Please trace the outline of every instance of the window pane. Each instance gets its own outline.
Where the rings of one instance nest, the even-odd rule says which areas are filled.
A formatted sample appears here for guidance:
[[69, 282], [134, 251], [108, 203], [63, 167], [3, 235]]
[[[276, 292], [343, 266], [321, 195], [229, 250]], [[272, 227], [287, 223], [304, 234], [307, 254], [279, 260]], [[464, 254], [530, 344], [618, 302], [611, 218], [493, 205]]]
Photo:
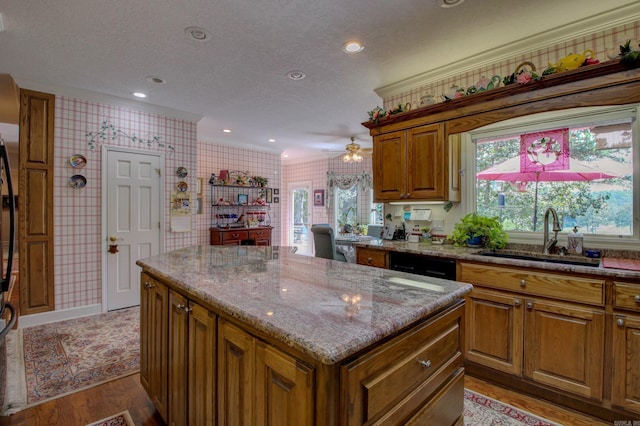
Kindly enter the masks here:
[[[477, 211], [481, 214], [500, 217], [506, 230], [531, 231], [541, 231], [543, 227], [543, 216], [546, 209], [551, 206], [558, 212], [564, 232], [569, 232], [576, 225], [582, 233], [591, 234], [628, 236], [633, 234], [633, 133], [632, 118], [584, 126], [567, 126], [569, 146], [568, 164], [561, 170], [548, 171], [525, 174], [526, 169], [521, 161], [521, 133], [517, 132], [502, 136], [476, 140], [476, 175]], [[552, 153], [558, 146], [545, 145]]]
[[353, 228], [357, 223], [357, 212], [358, 194], [357, 185], [355, 185], [349, 189], [344, 190], [337, 188], [335, 193], [336, 207], [336, 216], [339, 230], [344, 230], [345, 225], [351, 225]]

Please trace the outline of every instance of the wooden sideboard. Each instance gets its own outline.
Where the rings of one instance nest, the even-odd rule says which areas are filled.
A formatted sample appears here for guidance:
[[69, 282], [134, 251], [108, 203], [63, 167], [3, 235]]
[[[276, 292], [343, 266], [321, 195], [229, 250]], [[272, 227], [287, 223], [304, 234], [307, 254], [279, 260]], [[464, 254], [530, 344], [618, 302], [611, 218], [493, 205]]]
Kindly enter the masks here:
[[254, 245], [271, 246], [271, 239], [272, 227], [261, 227], [257, 228], [210, 228], [210, 245]]

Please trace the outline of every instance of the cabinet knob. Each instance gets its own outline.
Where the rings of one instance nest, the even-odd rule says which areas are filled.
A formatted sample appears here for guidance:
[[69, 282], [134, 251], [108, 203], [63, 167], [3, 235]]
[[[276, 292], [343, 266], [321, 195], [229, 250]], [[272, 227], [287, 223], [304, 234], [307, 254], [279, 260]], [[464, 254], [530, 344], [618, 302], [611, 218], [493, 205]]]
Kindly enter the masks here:
[[370, 256], [368, 259], [367, 257], [367, 263], [371, 264], [372, 262], [373, 264], [373, 260]]
[[155, 287], [155, 284], [150, 283], [152, 282], [146, 281], [144, 283], [144, 287], [147, 289], [151, 289]]
[[526, 285], [526, 281], [525, 279], [521, 279], [520, 281], [520, 285], [521, 287], [525, 287]]
[[634, 299], [636, 303], [640, 303], [640, 295], [636, 295], [635, 294]]
[[526, 304], [528, 310], [534, 309], [533, 308], [533, 304], [532, 302], [528, 302], [527, 305]]
[[187, 312], [187, 314], [191, 312], [193, 309], [187, 306], [186, 305], [183, 309], [186, 314]]
[[624, 326], [624, 319], [622, 318], [618, 318], [616, 321], [617, 325], [620, 326]]
[[519, 299], [515, 299], [514, 302], [514, 306], [516, 307], [520, 307], [521, 305], [521, 300]]
[[407, 196], [404, 198], [410, 198], [410, 193], [406, 193], [405, 195]]
[[426, 368], [430, 368], [431, 364], [431, 361], [429, 360], [425, 360], [417, 359], [418, 363], [423, 367]]

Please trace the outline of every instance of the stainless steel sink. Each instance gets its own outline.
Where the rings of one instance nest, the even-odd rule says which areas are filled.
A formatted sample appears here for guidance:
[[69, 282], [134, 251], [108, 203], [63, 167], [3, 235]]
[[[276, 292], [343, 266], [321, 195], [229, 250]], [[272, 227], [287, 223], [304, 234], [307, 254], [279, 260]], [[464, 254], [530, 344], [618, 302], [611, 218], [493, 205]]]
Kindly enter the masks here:
[[495, 257], [509, 259], [523, 260], [540, 262], [593, 267], [600, 267], [600, 259], [584, 258], [585, 257], [562, 255], [547, 255], [540, 253], [504, 250], [492, 250], [477, 253], [477, 255], [491, 257]]

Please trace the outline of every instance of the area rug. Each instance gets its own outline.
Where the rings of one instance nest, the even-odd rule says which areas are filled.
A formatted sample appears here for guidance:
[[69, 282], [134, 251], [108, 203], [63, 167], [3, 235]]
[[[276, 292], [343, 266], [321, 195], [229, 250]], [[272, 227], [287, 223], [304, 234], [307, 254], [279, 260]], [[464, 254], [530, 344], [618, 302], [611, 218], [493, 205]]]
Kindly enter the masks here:
[[507, 404], [469, 390], [465, 388], [464, 395], [464, 409], [463, 413], [465, 426], [520, 426], [524, 425], [531, 426], [562, 426], [559, 424], [537, 416]]
[[139, 371], [139, 307], [125, 309], [23, 329], [22, 334], [26, 383], [27, 407], [58, 397], [135, 373]]
[[87, 425], [88, 426], [135, 426], [129, 413], [126, 409], [125, 411], [109, 417], [100, 420]]

